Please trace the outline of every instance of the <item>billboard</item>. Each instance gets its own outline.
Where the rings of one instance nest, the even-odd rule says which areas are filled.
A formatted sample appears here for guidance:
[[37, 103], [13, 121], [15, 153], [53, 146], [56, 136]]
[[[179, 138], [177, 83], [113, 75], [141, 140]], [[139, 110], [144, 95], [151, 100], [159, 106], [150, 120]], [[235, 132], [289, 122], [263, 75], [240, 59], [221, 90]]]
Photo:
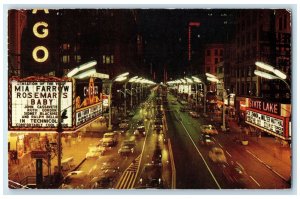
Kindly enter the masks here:
[[58, 105], [59, 87], [62, 86], [61, 93], [61, 111], [67, 110], [67, 116], [68, 118], [63, 121], [62, 125], [65, 130], [69, 130], [74, 127], [73, 120], [73, 82], [69, 79], [61, 79], [53, 77], [30, 77], [22, 79], [15, 77], [11, 77], [9, 84], [9, 112], [9, 130], [26, 130], [30, 131], [35, 130], [43, 131], [56, 130], [58, 123]]

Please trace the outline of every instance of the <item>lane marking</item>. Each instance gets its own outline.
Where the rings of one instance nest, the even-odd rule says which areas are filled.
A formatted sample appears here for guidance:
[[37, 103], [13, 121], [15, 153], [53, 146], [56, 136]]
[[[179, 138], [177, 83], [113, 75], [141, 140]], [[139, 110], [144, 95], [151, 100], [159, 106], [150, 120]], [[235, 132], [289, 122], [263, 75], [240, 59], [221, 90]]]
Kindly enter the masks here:
[[244, 168], [237, 160], [236, 162], [240, 167], [244, 169]]
[[[145, 147], [145, 142], [146, 144], [147, 137], [149, 133], [148, 134], [147, 132], [146, 134], [143, 145], [142, 151], [140, 156], [141, 156], [139, 160], [138, 166], [134, 179], [133, 183], [131, 187], [132, 189], [134, 185], [135, 185], [138, 173], [139, 173], [141, 162], [143, 155]], [[150, 124], [149, 122], [149, 127], [150, 129]], [[149, 130], [148, 128], [148, 132], [149, 132]]]
[[288, 181], [288, 180], [276, 171], [270, 166], [266, 163], [264, 162], [254, 154], [248, 150], [245, 150], [260, 162], [260, 163], [264, 165], [273, 172], [277, 175], [282, 179], [286, 181]]
[[191, 137], [187, 130], [181, 120], [180, 122], [184, 128], [187, 134], [192, 142], [198, 153], [204, 162], [208, 170], [212, 177], [219, 189], [222, 189], [219, 184], [212, 172], [208, 165], [203, 156], [197, 147], [195, 143]]
[[231, 157], [232, 157], [230, 153], [226, 150], [225, 152]]
[[219, 143], [218, 143], [221, 148], [223, 148], [223, 146]]
[[250, 178], [260, 187], [262, 186], [250, 175]]
[[212, 139], [216, 142], [217, 142], [215, 138], [213, 136]]

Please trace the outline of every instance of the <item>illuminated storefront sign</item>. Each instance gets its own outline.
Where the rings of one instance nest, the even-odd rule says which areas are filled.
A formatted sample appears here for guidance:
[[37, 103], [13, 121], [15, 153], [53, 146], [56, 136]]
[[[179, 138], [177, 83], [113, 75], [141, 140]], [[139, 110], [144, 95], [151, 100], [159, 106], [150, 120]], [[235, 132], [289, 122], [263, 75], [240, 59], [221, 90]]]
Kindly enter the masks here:
[[178, 91], [180, 92], [178, 93], [186, 93], [191, 94], [191, 85], [179, 85]]
[[258, 110], [266, 112], [273, 114], [280, 115], [280, 104], [276, 103], [266, 102], [266, 101], [251, 99], [247, 99], [249, 100], [248, 105], [248, 107]]
[[78, 85], [76, 92], [77, 97], [76, 98], [76, 128], [80, 127], [85, 124], [92, 121], [100, 116], [102, 112], [102, 108], [101, 95], [99, 94], [100, 82], [95, 82], [94, 78], [90, 78], [88, 83], [83, 81], [84, 82], [78, 82], [77, 87]]
[[102, 111], [101, 103], [98, 103], [98, 104], [76, 111], [76, 127], [81, 126], [81, 125], [86, 123], [97, 117], [101, 115]]
[[[37, 21], [33, 26], [32, 30], [34, 35], [38, 38], [43, 39], [47, 37], [49, 33], [48, 27], [48, 23], [43, 21]], [[48, 49], [44, 46], [38, 46], [33, 49], [32, 54], [33, 59], [37, 62], [43, 62], [47, 61], [48, 57], [49, 57], [49, 53]], [[32, 12], [33, 15], [37, 14], [37, 11], [40, 9], [33, 9]], [[43, 9], [43, 10], [45, 14], [49, 14], [49, 13], [48, 9]]]
[[[55, 130], [57, 126], [58, 122], [58, 102], [59, 82], [44, 78], [42, 82], [40, 78], [34, 78], [29, 81], [12, 79], [9, 90], [9, 108], [11, 109], [9, 112], [9, 130]], [[72, 98], [73, 92], [73, 83], [70, 81], [66, 81], [63, 86], [61, 96], [61, 110], [67, 110], [67, 114], [68, 118], [63, 121], [63, 127], [67, 129], [73, 127], [72, 112], [73, 102]]]

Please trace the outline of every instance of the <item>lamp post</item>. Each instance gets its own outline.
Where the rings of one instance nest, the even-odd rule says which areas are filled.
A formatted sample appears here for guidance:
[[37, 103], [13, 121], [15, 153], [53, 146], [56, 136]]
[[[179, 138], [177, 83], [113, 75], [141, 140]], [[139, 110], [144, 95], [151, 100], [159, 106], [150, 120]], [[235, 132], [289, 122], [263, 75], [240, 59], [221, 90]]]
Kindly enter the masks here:
[[[222, 84], [223, 100], [223, 107], [222, 122], [222, 127], [221, 125], [222, 131], [226, 131], [226, 120], [225, 122], [226, 112], [225, 102], [226, 96], [227, 96], [226, 91], [224, 87], [224, 84]], [[209, 81], [218, 83], [220, 82], [218, 78], [215, 76], [209, 73], [206, 73], [207, 79]]]
[[[60, 180], [62, 175], [61, 162], [62, 154], [61, 139], [61, 135], [63, 131], [62, 122], [66, 117], [66, 108], [63, 112], [63, 115], [61, 115], [61, 101], [62, 89], [64, 85], [67, 82], [59, 82], [58, 89], [58, 122], [57, 131], [58, 135], [57, 140], [58, 144], [57, 145], [58, 154], [57, 157], [57, 170], [59, 176], [59, 180]], [[95, 66], [98, 63], [95, 61], [90, 61], [92, 62], [88, 62], [77, 67], [70, 71], [67, 75], [67, 77], [71, 78], [75, 78], [75, 79], [86, 76], [97, 71], [94, 69], [90, 69], [90, 68]]]
[[109, 84], [109, 115], [108, 130], [111, 130], [112, 128], [111, 122], [112, 118], [111, 104], [112, 92], [112, 84], [115, 82], [121, 82], [127, 79], [127, 76], [130, 74], [127, 72], [125, 73], [124, 73], [120, 75], [119, 75], [111, 80], [109, 80], [105, 81]]

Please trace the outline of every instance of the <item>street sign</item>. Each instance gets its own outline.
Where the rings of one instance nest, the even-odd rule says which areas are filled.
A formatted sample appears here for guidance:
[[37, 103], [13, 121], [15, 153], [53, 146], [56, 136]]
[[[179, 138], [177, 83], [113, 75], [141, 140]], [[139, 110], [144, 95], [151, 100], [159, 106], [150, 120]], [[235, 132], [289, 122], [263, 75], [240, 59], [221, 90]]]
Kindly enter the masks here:
[[31, 158], [37, 159], [41, 159], [49, 157], [48, 156], [48, 152], [46, 151], [32, 151], [31, 154]]

